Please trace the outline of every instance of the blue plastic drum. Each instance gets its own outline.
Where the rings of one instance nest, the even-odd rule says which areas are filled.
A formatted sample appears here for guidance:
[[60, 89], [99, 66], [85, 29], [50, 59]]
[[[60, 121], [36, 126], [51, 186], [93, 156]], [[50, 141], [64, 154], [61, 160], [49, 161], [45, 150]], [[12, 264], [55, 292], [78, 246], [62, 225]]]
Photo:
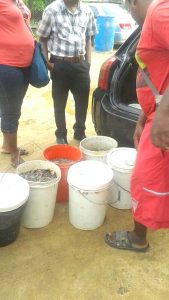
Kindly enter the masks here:
[[97, 34], [96, 32], [95, 39], [95, 50], [104, 52], [112, 50], [114, 46], [115, 24], [114, 26], [114, 17], [110, 16], [98, 16], [96, 20]]

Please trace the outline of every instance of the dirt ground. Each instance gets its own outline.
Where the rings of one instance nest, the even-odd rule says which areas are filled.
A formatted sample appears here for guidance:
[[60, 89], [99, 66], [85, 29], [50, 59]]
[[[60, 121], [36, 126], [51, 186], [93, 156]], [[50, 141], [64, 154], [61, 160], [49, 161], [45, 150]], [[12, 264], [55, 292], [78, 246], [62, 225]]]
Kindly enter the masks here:
[[[55, 143], [55, 137], [54, 133], [55, 129], [55, 124], [53, 110], [53, 104], [51, 96], [51, 82], [46, 87], [39, 89], [34, 88], [30, 86], [27, 92], [22, 108], [22, 114], [20, 119], [20, 123], [18, 133], [18, 145], [25, 148], [29, 151], [29, 155], [24, 157], [25, 160], [40, 159], [42, 158], [42, 154], [44, 149], [49, 146]], [[91, 85], [90, 96], [86, 126], [87, 127], [86, 132], [87, 136], [91, 136], [96, 134], [93, 125], [91, 117], [91, 99], [93, 91], [97, 86], [99, 72], [101, 64], [109, 57], [111, 56], [113, 52], [98, 52], [92, 51], [92, 63], [90, 72], [91, 78]], [[74, 113], [74, 101], [72, 96], [70, 92], [66, 110], [66, 114], [68, 133], [68, 142], [73, 145], [77, 145], [80, 144], [73, 139], [73, 135]], [[8, 155], [0, 154], [0, 172], [8, 171], [13, 172], [14, 170], [10, 165]], [[0, 144], [2, 140], [2, 135], [0, 132]]]
[[[29, 229], [22, 226], [17, 240], [6, 247], [0, 248], [0, 300], [7, 300], [122, 300], [155, 300], [168, 299], [169, 258], [169, 230], [161, 230], [157, 232], [148, 231], [148, 239], [150, 243], [150, 249], [146, 254], [113, 249], [104, 243], [105, 232], [120, 230], [131, 230], [133, 226], [131, 210], [120, 210], [109, 206], [104, 224], [95, 230], [80, 230], [73, 227], [69, 221], [69, 214], [68, 203], [64, 204], [57, 203], [53, 220], [49, 225], [38, 229]], [[27, 148], [30, 153], [24, 160], [43, 159], [43, 150], [50, 145], [56, 143], [54, 134], [55, 126], [53, 114], [53, 106], [51, 98], [51, 84], [41, 89], [29, 88], [23, 106], [18, 138], [20, 146]], [[98, 71], [102, 63], [111, 53], [92, 53], [91, 83], [91, 93], [97, 85]], [[74, 145], [72, 126], [74, 122], [74, 104], [70, 94], [67, 110], [67, 117], [69, 134], [68, 139], [70, 144]], [[9, 155], [0, 154], [0, 172], [16, 172], [10, 166]], [[95, 134], [91, 118], [91, 105], [89, 105], [86, 134], [90, 136]]]

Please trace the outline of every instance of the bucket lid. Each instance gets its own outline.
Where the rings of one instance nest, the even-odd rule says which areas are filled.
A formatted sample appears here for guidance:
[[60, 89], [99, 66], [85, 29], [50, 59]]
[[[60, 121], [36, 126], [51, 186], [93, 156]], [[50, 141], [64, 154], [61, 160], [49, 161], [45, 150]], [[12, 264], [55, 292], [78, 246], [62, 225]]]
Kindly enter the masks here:
[[85, 160], [87, 161], [82, 161], [75, 164], [69, 168], [67, 177], [68, 183], [80, 189], [87, 190], [96, 190], [104, 188], [108, 186], [111, 181], [113, 177], [113, 171], [104, 163], [99, 161], [91, 160]]
[[9, 173], [0, 173], [0, 212], [4, 212], [11, 211], [15, 209], [16, 209], [24, 204], [28, 198], [29, 194], [29, 185], [27, 181], [18, 175], [17, 174]]
[[114, 170], [127, 173], [132, 171], [131, 170], [133, 169], [135, 162], [137, 152], [136, 151], [134, 148], [120, 147], [118, 148], [116, 148], [111, 151], [110, 152], [107, 157], [107, 162], [109, 166], [110, 167]]

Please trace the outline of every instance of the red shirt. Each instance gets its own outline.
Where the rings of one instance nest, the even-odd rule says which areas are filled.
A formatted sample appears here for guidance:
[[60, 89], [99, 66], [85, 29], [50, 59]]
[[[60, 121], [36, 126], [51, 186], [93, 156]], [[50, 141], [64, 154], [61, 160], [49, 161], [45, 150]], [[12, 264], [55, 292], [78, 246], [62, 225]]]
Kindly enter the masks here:
[[32, 35], [24, 20], [21, 12], [14, 2], [11, 0], [0, 0], [0, 64], [11, 66], [23, 67], [27, 67], [31, 64], [34, 50], [34, 40]]
[[[146, 70], [151, 80], [160, 94], [163, 94], [169, 84], [169, 0], [154, 0], [149, 7], [143, 27], [141, 35], [137, 49], [137, 53], [142, 62], [146, 65]], [[137, 83], [137, 90], [138, 100], [145, 114], [148, 116], [154, 112], [155, 106], [155, 101], [152, 92], [145, 82], [140, 72], [138, 70]]]

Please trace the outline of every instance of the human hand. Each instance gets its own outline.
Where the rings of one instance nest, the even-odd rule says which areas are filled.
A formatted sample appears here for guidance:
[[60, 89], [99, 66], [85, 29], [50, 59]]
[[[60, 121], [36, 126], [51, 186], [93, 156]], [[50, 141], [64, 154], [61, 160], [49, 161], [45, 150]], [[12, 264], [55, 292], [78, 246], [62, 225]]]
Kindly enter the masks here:
[[134, 142], [134, 146], [137, 150], [139, 144], [142, 132], [144, 128], [145, 127], [141, 124], [137, 123], [133, 137]]
[[135, 131], [133, 136], [134, 144], [134, 145], [137, 150], [140, 140], [145, 124], [146, 121], [146, 117], [143, 112], [141, 112], [137, 123], [136, 126]]
[[49, 71], [52, 71], [54, 67], [54, 63], [49, 62], [48, 60], [47, 62], [47, 67]]
[[160, 148], [164, 150], [168, 150], [169, 148], [169, 110], [163, 109], [164, 108], [160, 105], [156, 111], [152, 124], [151, 131], [151, 141], [153, 145]]

